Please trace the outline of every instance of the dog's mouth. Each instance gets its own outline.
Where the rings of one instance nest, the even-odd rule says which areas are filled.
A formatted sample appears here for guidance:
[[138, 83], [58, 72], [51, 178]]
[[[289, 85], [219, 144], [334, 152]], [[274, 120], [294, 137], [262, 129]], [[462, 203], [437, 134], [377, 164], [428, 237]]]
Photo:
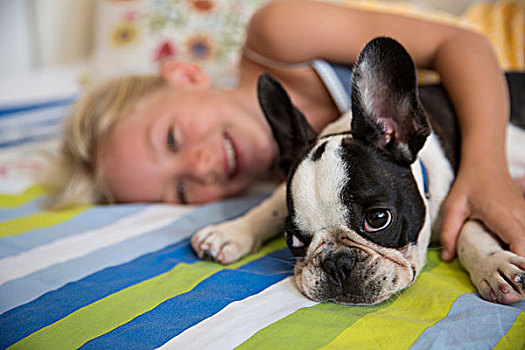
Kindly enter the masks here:
[[[344, 245], [343, 247], [331, 248], [316, 247], [315, 254], [306, 257], [297, 263], [294, 270], [297, 287], [309, 298], [318, 301], [330, 301], [341, 304], [350, 305], [374, 305], [388, 299], [393, 295], [409, 286], [414, 282], [416, 275], [413, 264], [402, 259], [389, 257], [385, 252], [374, 252], [370, 247], [352, 246]], [[351, 268], [343, 263], [349, 260], [353, 261]], [[334, 261], [328, 263], [330, 258]], [[327, 265], [333, 267], [327, 269]]]
[[223, 134], [224, 141], [225, 157], [225, 168], [228, 178], [231, 179], [235, 177], [239, 172], [239, 163], [238, 159], [239, 159], [237, 150], [235, 144], [232, 139], [230, 135], [225, 131]]

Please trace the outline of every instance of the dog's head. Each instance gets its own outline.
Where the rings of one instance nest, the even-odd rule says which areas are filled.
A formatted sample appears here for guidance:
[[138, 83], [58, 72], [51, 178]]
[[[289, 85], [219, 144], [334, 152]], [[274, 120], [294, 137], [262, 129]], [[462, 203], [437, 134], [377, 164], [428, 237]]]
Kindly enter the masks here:
[[296, 283], [301, 291], [311, 299], [321, 301], [329, 300], [345, 304], [374, 304], [382, 301], [411, 284], [424, 266], [426, 248], [430, 237], [430, 224], [426, 210], [421, 171], [417, 156], [430, 133], [430, 127], [418, 97], [415, 67], [409, 55], [399, 43], [389, 38], [376, 38], [367, 44], [360, 56], [353, 72], [352, 89], [352, 110], [318, 136], [298, 109], [294, 107], [282, 86], [268, 74], [260, 76], [258, 87], [259, 101], [277, 140], [281, 154], [279, 166], [287, 176], [287, 200], [288, 214], [284, 227], [287, 244], [297, 259], [295, 270]]

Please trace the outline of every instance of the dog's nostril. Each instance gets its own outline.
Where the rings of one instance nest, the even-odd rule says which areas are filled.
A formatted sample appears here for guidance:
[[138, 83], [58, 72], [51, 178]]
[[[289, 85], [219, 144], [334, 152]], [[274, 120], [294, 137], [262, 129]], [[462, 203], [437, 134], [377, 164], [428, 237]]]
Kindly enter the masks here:
[[338, 270], [339, 270], [345, 274], [345, 278], [348, 275], [355, 265], [356, 261], [356, 259], [351, 257], [346, 256], [342, 255], [344, 256], [340, 256], [337, 260], [337, 264]]
[[337, 270], [336, 264], [334, 259], [330, 257], [325, 259], [322, 264], [322, 268], [327, 275], [334, 284], [342, 287], [342, 281], [339, 274]]
[[335, 285], [342, 287], [344, 283], [350, 275], [351, 271], [355, 265], [356, 259], [343, 253], [339, 253], [325, 259], [322, 264], [322, 268], [324, 271]]

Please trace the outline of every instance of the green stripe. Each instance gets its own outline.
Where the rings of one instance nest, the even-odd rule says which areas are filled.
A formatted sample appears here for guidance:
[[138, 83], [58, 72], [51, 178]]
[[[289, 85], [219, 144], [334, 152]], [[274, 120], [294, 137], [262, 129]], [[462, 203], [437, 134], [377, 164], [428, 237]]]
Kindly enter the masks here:
[[312, 307], [301, 309], [286, 317], [263, 329], [239, 346], [237, 349], [317, 349], [323, 346], [360, 318], [368, 313], [377, 311], [385, 307], [386, 302], [370, 307], [346, 307], [332, 303], [322, 303]]
[[494, 348], [494, 350], [506, 350], [525, 349], [525, 312], [521, 312], [518, 316], [509, 330], [499, 341]]
[[44, 194], [45, 192], [43, 187], [39, 185], [33, 185], [27, 189], [22, 193], [14, 195], [6, 195], [4, 194], [0, 195], [0, 207], [9, 208], [13, 208], [21, 205], [35, 199], [35, 198]]
[[[344, 306], [332, 303], [322, 303], [312, 307], [301, 309], [263, 329], [239, 346], [238, 349], [251, 349], [270, 348], [281, 349], [285, 348], [292, 349], [317, 349], [329, 343], [345, 330], [350, 327], [360, 319], [366, 315], [378, 312], [383, 309], [390, 307], [399, 297], [395, 296], [380, 304], [366, 307], [360, 306]], [[439, 256], [437, 251], [432, 251], [427, 254], [427, 262], [421, 276], [426, 274], [439, 264]], [[411, 288], [417, 288], [418, 281], [416, 282]]]
[[475, 289], [470, 282], [468, 276], [462, 269], [459, 263], [456, 259], [452, 264], [441, 263], [430, 273], [426, 273], [421, 276], [413, 287], [407, 289], [405, 293], [389, 306], [378, 312], [368, 314], [357, 321], [324, 347], [325, 349], [346, 348], [364, 349], [373, 344], [373, 348], [408, 349], [427, 328], [434, 325], [446, 316], [456, 299], [463, 294], [472, 293]]
[[13, 345], [8, 349], [27, 349], [31, 348], [46, 349], [65, 349], [78, 348], [90, 340], [107, 333], [141, 315], [151, 310], [163, 302], [178, 295], [188, 292], [203, 280], [224, 269], [234, 269], [279, 249], [283, 249], [286, 245], [283, 238], [272, 241], [265, 245], [258, 253], [250, 255], [233, 264], [225, 266], [209, 262], [202, 261], [192, 264], [180, 264], [168, 272], [120, 291], [76, 311], [64, 318], [32, 334]]
[[5, 221], [0, 224], [0, 237], [17, 235], [29, 231], [49, 227], [66, 221], [77, 215], [88, 208], [90, 206], [83, 206], [70, 209], [55, 211], [42, 211], [32, 215]]

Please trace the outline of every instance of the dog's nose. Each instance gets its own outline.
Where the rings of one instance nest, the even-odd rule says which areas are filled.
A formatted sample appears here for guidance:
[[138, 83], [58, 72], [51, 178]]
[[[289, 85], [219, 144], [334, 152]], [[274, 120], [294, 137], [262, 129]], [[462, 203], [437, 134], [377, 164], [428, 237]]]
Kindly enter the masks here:
[[344, 283], [347, 279], [357, 260], [346, 252], [338, 252], [325, 258], [321, 266], [324, 271], [333, 284], [342, 288]]

